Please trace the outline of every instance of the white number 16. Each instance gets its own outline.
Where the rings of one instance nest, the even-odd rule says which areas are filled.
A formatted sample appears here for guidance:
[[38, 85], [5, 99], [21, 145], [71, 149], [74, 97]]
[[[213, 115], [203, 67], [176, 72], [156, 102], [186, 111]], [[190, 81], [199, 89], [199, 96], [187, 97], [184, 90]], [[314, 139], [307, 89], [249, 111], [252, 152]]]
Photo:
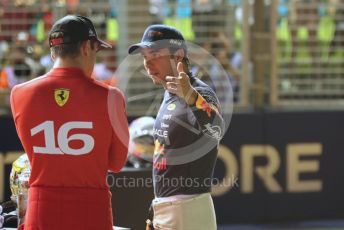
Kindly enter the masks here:
[[[62, 125], [58, 131], [57, 138], [58, 146], [56, 147], [55, 139], [54, 126], [54, 121], [46, 121], [31, 129], [31, 137], [42, 131], [44, 132], [45, 146], [41, 147], [34, 146], [32, 150], [36, 153], [51, 154], [59, 154], [82, 155], [91, 152], [94, 147], [94, 141], [93, 137], [87, 134], [74, 134], [68, 137], [68, 132], [73, 129], [93, 129], [93, 122], [68, 122]], [[68, 143], [73, 140], [79, 140], [83, 142], [83, 146], [77, 149], [71, 148]]]

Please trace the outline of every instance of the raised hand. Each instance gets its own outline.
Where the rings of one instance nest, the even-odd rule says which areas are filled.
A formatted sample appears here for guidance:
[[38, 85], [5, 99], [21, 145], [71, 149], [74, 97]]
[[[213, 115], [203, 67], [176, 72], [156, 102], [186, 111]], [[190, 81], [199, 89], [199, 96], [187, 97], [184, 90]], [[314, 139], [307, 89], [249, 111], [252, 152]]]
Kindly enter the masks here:
[[197, 93], [195, 89], [191, 85], [189, 77], [184, 71], [183, 63], [182, 62], [178, 62], [177, 66], [177, 70], [178, 76], [167, 76], [166, 79], [166, 89], [171, 93], [175, 94], [186, 101], [186, 103], [190, 105], [194, 104], [197, 98]]

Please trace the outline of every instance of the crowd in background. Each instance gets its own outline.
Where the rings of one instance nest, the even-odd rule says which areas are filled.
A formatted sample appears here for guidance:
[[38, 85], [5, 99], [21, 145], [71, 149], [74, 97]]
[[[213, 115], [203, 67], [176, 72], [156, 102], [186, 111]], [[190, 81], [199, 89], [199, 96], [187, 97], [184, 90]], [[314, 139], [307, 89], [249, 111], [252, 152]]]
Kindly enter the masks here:
[[[0, 11], [0, 37], [0, 90], [6, 90], [10, 89], [15, 85], [42, 75], [52, 68], [53, 62], [50, 56], [49, 48], [46, 37], [52, 25], [54, 16], [51, 8], [49, 4], [43, 4], [42, 9], [38, 13], [33, 13], [32, 6], [30, 9], [29, 2], [21, 2], [14, 7], [9, 2], [3, 1]], [[116, 41], [111, 41], [114, 48], [112, 50], [104, 52], [99, 58], [94, 70], [93, 77], [108, 84], [115, 84], [115, 80], [111, 80], [116, 69]], [[67, 10], [66, 14], [76, 14], [87, 15], [83, 8], [72, 8]]]
[[[240, 28], [242, 21], [242, 1], [232, 0], [150, 0], [149, 12], [152, 16], [152, 23], [158, 23], [171, 24], [171, 20], [171, 15], [180, 19], [179, 24], [171, 25], [184, 28], [179, 28], [188, 40], [197, 44], [206, 50], [216, 58], [226, 72], [226, 76], [219, 76], [228, 78], [235, 92], [239, 91], [242, 60], [241, 48], [242, 32]], [[46, 41], [46, 36], [54, 20], [54, 13], [47, 1], [42, 1], [41, 8], [35, 11], [28, 4], [39, 1], [16, 1], [12, 2], [2, 0], [0, 10], [0, 89], [10, 89], [16, 84], [23, 82], [43, 74], [51, 68], [53, 63], [49, 55], [49, 48]], [[304, 0], [279, 0], [278, 13], [280, 18], [277, 29], [277, 36], [280, 46], [278, 59], [289, 59], [288, 67], [293, 67], [300, 56], [305, 60], [310, 59], [311, 64], [317, 63], [319, 57], [335, 56], [340, 58], [344, 57], [343, 49], [339, 50], [335, 47], [344, 47], [344, 33], [343, 9], [332, 7], [337, 4], [341, 4], [340, 0], [316, 1], [306, 1], [310, 6], [305, 7]], [[104, 12], [94, 12], [76, 1], [58, 1], [71, 4], [66, 6], [66, 14], [73, 13], [93, 17], [96, 25], [102, 30], [100, 37], [113, 44], [114, 49], [100, 56], [94, 70], [93, 77], [108, 84], [116, 85], [117, 81], [114, 75], [118, 64], [116, 47], [118, 35], [114, 33], [109, 34], [109, 25], [113, 25], [113, 29], [119, 29], [113, 23], [118, 13], [107, 8]], [[193, 73], [206, 81], [216, 89], [216, 84], [221, 84], [221, 79], [213, 78], [209, 80], [209, 75], [216, 76], [219, 70], [212, 66], [208, 66], [206, 58], [203, 65], [196, 65], [192, 67]], [[224, 13], [224, 4], [230, 4], [235, 5], [234, 15], [235, 20], [232, 37], [228, 35], [227, 30], [223, 30], [227, 25], [225, 21], [215, 21], [211, 18], [220, 18]], [[304, 51], [304, 43], [307, 43], [307, 51]], [[236, 92], [234, 100], [238, 100]], [[16, 7], [11, 6], [17, 3]], [[199, 55], [198, 59], [203, 59]]]
[[[25, 11], [25, 5], [21, 5], [17, 6], [17, 10], [6, 11], [7, 7], [5, 5], [0, 13], [1, 22], [0, 25], [0, 30], [5, 32], [0, 37], [0, 69], [1, 73], [0, 84], [0, 89], [11, 89], [14, 85], [43, 74], [51, 68], [53, 63], [49, 55], [46, 39], [46, 35], [53, 21], [53, 14], [49, 6], [45, 4], [42, 11], [36, 14], [29, 10]], [[239, 80], [239, 71], [233, 67], [231, 61], [233, 54], [230, 48], [230, 42], [224, 33], [214, 32], [207, 32], [206, 26], [211, 26], [210, 22], [200, 30], [201, 32], [197, 32], [197, 26], [200, 26], [200, 22], [194, 21], [195, 26], [196, 36], [200, 40], [199, 44], [218, 59], [231, 76], [233, 75], [233, 79]], [[116, 79], [112, 78], [116, 70], [117, 63], [116, 60], [116, 41], [110, 41], [114, 45], [114, 49], [103, 54], [99, 58], [94, 70], [94, 77], [109, 84], [116, 85]], [[212, 4], [203, 5], [204, 10], [202, 12], [202, 6], [198, 6], [193, 14], [194, 16], [202, 19], [202, 14], [207, 14], [209, 10], [216, 10], [209, 8]], [[73, 10], [69, 10], [65, 13], [74, 13], [83, 15], [87, 14], [82, 7]], [[164, 21], [158, 21], [153, 19], [152, 23], [164, 23]], [[158, 1], [151, 1], [152, 6], [156, 5]], [[99, 35], [107, 40], [106, 34]], [[105, 27], [104, 23], [99, 27]], [[180, 11], [180, 9], [175, 10]]]

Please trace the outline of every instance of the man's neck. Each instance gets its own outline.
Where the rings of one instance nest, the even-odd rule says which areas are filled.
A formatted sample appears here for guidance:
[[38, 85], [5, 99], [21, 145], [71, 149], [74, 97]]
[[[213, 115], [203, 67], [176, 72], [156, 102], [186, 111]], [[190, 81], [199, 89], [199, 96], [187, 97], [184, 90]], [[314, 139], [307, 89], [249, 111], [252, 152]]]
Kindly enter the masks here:
[[85, 64], [84, 66], [80, 59], [76, 58], [70, 59], [72, 58], [57, 58], [54, 63], [53, 69], [54, 68], [78, 68], [82, 70], [87, 77], [86, 73]]

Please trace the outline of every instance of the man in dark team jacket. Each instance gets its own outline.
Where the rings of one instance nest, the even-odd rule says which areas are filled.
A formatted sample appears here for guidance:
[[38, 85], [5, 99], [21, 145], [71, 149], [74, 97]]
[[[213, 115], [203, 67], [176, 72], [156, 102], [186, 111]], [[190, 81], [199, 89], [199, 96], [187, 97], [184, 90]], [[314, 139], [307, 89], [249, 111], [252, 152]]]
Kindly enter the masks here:
[[165, 90], [164, 98], [158, 113], [154, 127], [155, 150], [154, 152], [153, 173], [155, 197], [152, 203], [154, 213], [153, 224], [155, 229], [216, 229], [216, 219], [212, 199], [210, 195], [214, 167], [216, 161], [218, 145], [223, 133], [223, 120], [221, 116], [219, 102], [213, 90], [200, 80], [192, 76], [189, 70], [189, 63], [185, 41], [181, 33], [173, 27], [162, 25], [152, 25], [147, 28], [143, 35], [141, 42], [129, 47], [129, 54], [141, 53], [144, 60], [144, 67], [154, 84], [163, 86]]

